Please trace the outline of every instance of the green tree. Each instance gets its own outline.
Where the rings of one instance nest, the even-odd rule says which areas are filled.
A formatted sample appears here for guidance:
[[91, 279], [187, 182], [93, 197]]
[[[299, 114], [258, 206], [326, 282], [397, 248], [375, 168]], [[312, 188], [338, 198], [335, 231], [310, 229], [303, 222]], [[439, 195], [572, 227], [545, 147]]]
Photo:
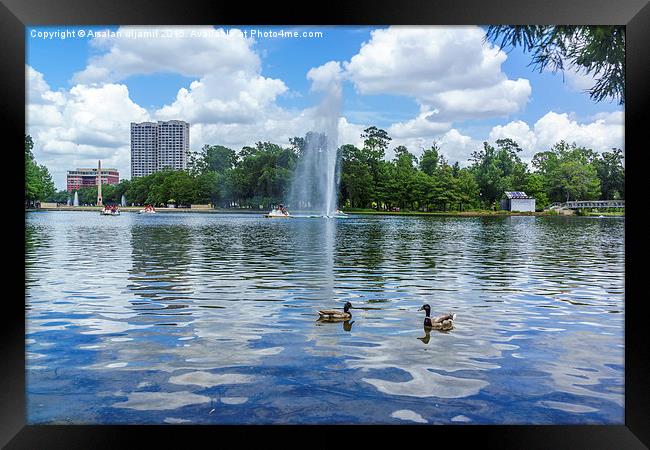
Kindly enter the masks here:
[[227, 147], [219, 145], [213, 146], [207, 145], [203, 147], [204, 158], [206, 162], [207, 170], [219, 173], [223, 173], [227, 170], [231, 169], [238, 163], [238, 158], [235, 151]]
[[549, 197], [546, 191], [546, 187], [545, 180], [542, 174], [538, 173], [533, 173], [528, 176], [526, 185], [524, 191], [529, 195], [536, 199], [535, 205], [537, 210], [542, 210], [549, 205]]
[[97, 186], [87, 187], [82, 187], [77, 191], [79, 203], [81, 205], [92, 205], [96, 204], [97, 200]]
[[297, 156], [293, 150], [268, 142], [258, 142], [255, 147], [244, 147], [239, 154], [240, 160], [235, 169], [236, 174], [231, 178], [231, 182], [237, 183], [231, 188], [237, 193], [238, 201], [241, 205], [257, 208], [269, 208], [274, 204], [283, 202], [289, 190], [293, 173], [297, 160]]
[[434, 142], [431, 148], [425, 150], [421, 156], [419, 163], [419, 168], [426, 174], [430, 176], [434, 174], [437, 169], [439, 161], [439, 155], [440, 149], [438, 145]]
[[476, 178], [480, 191], [480, 196], [484, 206], [491, 206], [502, 197], [504, 191], [517, 190], [523, 190], [526, 184], [527, 170], [526, 164], [521, 161], [518, 154], [522, 150], [515, 141], [508, 139], [498, 139], [496, 148], [485, 142], [482, 150], [473, 152], [471, 158], [473, 162], [471, 168]]
[[70, 195], [67, 190], [59, 190], [61, 191], [57, 191], [47, 198], [45, 200], [48, 202], [63, 203], [67, 203], [67, 202], [70, 197]]
[[344, 205], [347, 201], [350, 207], [363, 208], [369, 206], [373, 193], [373, 178], [362, 150], [352, 145], [348, 144], [341, 147], [341, 173], [340, 198]]
[[461, 169], [457, 162], [452, 168], [452, 174], [457, 171], [458, 175], [454, 177], [456, 180], [457, 196], [459, 204], [459, 209], [462, 210], [466, 207], [475, 207], [479, 202], [479, 194], [480, 190], [477, 182], [471, 171], [468, 169]]
[[574, 160], [562, 161], [558, 169], [556, 181], [559, 188], [565, 197], [564, 201], [575, 200], [594, 200], [599, 198], [600, 194], [600, 180], [598, 179], [596, 170], [593, 165], [584, 165]]
[[395, 157], [393, 161], [393, 167], [389, 170], [390, 190], [390, 203], [397, 204], [402, 208], [408, 207], [413, 208], [417, 199], [417, 194], [418, 186], [415, 178], [417, 170], [415, 166], [417, 162], [417, 158], [412, 154], [408, 150], [405, 146], [398, 146], [395, 150]]
[[298, 158], [302, 158], [304, 151], [306, 147], [306, 142], [305, 138], [301, 137], [294, 137], [289, 139], [290, 144], [291, 148]]
[[521, 25], [514, 26], [498, 25], [488, 27], [485, 39], [499, 44], [502, 49], [512, 47], [521, 46], [524, 51], [533, 53], [530, 65], [541, 72], [547, 68], [555, 72], [564, 70], [567, 65], [581, 69], [585, 74], [594, 76], [596, 83], [587, 91], [592, 99], [597, 102], [609, 98], [617, 99], [621, 105], [625, 102], [625, 26], [575, 26]]
[[362, 151], [362, 160], [368, 165], [373, 181], [373, 189], [371, 193], [371, 202], [374, 202], [377, 209], [380, 209], [387, 193], [386, 189], [389, 183], [387, 178], [389, 170], [386, 166], [382, 164], [385, 153], [391, 139], [386, 131], [373, 126], [365, 129], [361, 135], [364, 143]]
[[386, 131], [373, 126], [365, 129], [361, 135], [364, 140], [364, 149], [369, 155], [368, 161], [378, 161], [382, 159], [391, 139]]
[[197, 176], [196, 181], [196, 202], [201, 203], [210, 203], [216, 206], [222, 199], [222, 193], [219, 186], [223, 183], [222, 179], [223, 175], [213, 171], [208, 171]]
[[532, 160], [533, 166], [537, 169], [536, 173], [540, 176], [549, 202], [564, 202], [568, 200], [587, 200], [598, 199], [600, 195], [600, 183], [596, 166], [598, 157], [594, 151], [578, 146], [574, 143], [570, 145], [563, 140], [554, 145], [550, 151], [542, 152], [535, 154]]
[[47, 168], [43, 165], [38, 165], [35, 160], [32, 151], [34, 144], [31, 136], [25, 134], [25, 201], [29, 203], [33, 203], [40, 200], [44, 200], [54, 195], [56, 190], [50, 174]]
[[625, 195], [625, 173], [623, 163], [623, 157], [621, 149], [613, 149], [613, 152], [603, 152], [599, 158], [595, 159], [594, 163], [601, 186], [601, 199], [606, 200], [624, 199]]

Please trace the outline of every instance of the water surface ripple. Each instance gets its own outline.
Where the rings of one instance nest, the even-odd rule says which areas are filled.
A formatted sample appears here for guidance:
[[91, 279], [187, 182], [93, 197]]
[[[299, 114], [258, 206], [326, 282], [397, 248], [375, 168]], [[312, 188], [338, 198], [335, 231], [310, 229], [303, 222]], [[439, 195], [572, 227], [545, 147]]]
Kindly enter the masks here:
[[[26, 215], [27, 369], [28, 421], [32, 423], [236, 423], [344, 423], [515, 424], [624, 423], [624, 219], [577, 217], [350, 217], [342, 219], [299, 218], [275, 221], [254, 215], [176, 214], [102, 216], [87, 212], [39, 212]], [[456, 328], [450, 332], [424, 331], [423, 313], [416, 310], [427, 302], [435, 313], [456, 312]], [[353, 323], [324, 324], [316, 322], [318, 308], [341, 308], [346, 301], [353, 303]]]

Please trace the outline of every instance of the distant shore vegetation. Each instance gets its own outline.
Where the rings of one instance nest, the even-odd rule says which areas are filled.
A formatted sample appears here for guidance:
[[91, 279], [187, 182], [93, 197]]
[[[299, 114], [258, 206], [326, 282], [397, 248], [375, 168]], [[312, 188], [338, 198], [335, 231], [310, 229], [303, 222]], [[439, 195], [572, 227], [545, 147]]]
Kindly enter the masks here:
[[[395, 146], [393, 160], [384, 159], [392, 139], [386, 131], [373, 126], [362, 133], [363, 144], [361, 148], [348, 144], [339, 147], [339, 164], [337, 170], [340, 180], [338, 203], [340, 208], [372, 209], [378, 211], [464, 211], [480, 209], [498, 209], [498, 203], [505, 191], [524, 191], [535, 199], [538, 211], [552, 203], [573, 200], [606, 200], [625, 199], [623, 152], [619, 149], [601, 153], [563, 141], [533, 156], [530, 166], [521, 160], [522, 148], [513, 139], [499, 139], [493, 145], [486, 142], [472, 153], [467, 168], [448, 161], [442, 148], [435, 142], [417, 157], [404, 146]], [[190, 152], [187, 171], [166, 170], [102, 187], [104, 203], [119, 203], [123, 194], [128, 204], [184, 205], [209, 203], [218, 208], [267, 209], [278, 203], [287, 203], [295, 168], [305, 152], [305, 137], [293, 137], [286, 148], [266, 141], [244, 147], [239, 151], [220, 145], [205, 145], [200, 152]], [[66, 203], [71, 195], [65, 190], [56, 192], [46, 167], [37, 165], [31, 153], [33, 145], [30, 137], [26, 135], [26, 199]], [[79, 188], [79, 204], [95, 204], [97, 196], [97, 187]]]

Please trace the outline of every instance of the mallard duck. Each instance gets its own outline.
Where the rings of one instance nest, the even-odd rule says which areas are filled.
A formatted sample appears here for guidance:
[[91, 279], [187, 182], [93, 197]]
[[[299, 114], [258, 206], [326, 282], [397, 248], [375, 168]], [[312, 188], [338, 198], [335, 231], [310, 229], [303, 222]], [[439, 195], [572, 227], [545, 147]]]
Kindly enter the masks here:
[[453, 322], [457, 315], [452, 313], [431, 318], [430, 315], [430, 307], [427, 303], [419, 309], [419, 311], [423, 310], [427, 313], [424, 322], [424, 327], [439, 330], [445, 331], [450, 330], [454, 328]]
[[350, 320], [352, 316], [349, 310], [352, 306], [350, 302], [346, 302], [344, 306], [343, 311], [337, 310], [321, 310], [317, 311], [320, 316], [318, 321], [345, 321]]

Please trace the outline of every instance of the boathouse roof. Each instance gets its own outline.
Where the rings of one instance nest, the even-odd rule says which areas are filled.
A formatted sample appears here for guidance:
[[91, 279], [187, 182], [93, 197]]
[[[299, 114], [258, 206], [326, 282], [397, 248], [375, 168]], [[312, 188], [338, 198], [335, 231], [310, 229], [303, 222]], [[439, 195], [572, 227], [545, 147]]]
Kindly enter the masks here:
[[530, 199], [533, 197], [528, 196], [525, 192], [521, 191], [506, 191], [505, 194], [508, 199]]

